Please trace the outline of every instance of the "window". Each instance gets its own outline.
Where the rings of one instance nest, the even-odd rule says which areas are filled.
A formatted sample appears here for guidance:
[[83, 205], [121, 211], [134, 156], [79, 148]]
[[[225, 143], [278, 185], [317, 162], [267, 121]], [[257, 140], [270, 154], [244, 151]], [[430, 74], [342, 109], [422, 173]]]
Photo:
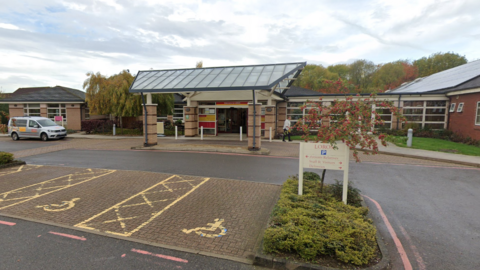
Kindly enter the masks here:
[[476, 125], [480, 125], [480, 102], [477, 102], [476, 118], [476, 122], [475, 123]]
[[463, 103], [459, 103], [457, 110], [457, 112], [462, 112], [463, 110], [464, 103], [462, 102]]
[[27, 121], [28, 120], [17, 119], [13, 118], [11, 122], [11, 126], [16, 127], [26, 127]]
[[[442, 129], [446, 127], [446, 118], [447, 102], [444, 100], [435, 100], [431, 101], [404, 101], [403, 115], [404, 115], [408, 122], [418, 123], [421, 128]], [[451, 103], [450, 110], [455, 109], [455, 103]]]
[[182, 104], [176, 104], [178, 105], [174, 105], [173, 117], [174, 121], [178, 120], [182, 120], [183, 122], [184, 116], [184, 108], [183, 110], [184, 105]]
[[90, 119], [90, 115], [89, 108], [85, 108], [85, 118], [86, 120]]
[[54, 120], [54, 117], [57, 116], [63, 116], [63, 121], [67, 121], [65, 104], [47, 104], [47, 118]]
[[27, 116], [41, 116], [40, 109], [40, 104], [24, 104], [24, 115]]
[[34, 128], [36, 124], [38, 127], [38, 123], [37, 122], [33, 120], [29, 120], [29, 127]]
[[450, 108], [449, 112], [454, 112], [455, 111], [456, 103], [452, 103], [450, 106]]

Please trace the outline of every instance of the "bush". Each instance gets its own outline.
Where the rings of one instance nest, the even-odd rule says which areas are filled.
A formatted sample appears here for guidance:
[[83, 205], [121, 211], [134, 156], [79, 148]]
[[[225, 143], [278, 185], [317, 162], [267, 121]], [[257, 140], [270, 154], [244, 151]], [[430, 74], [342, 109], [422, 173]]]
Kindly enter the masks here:
[[178, 125], [176, 126], [181, 125], [183, 124], [182, 120], [179, 119], [175, 121], [175, 125]]
[[4, 134], [8, 132], [7, 124], [0, 124], [0, 133], [3, 133]]
[[[368, 209], [344, 204], [328, 193], [317, 194], [317, 183], [313, 181], [304, 181], [304, 196], [298, 196], [298, 179], [290, 178], [283, 185], [280, 197], [273, 211], [269, 228], [264, 233], [264, 252], [269, 253], [278, 253], [289, 256], [297, 254], [302, 258], [308, 261], [313, 261], [323, 256], [331, 256], [342, 262], [357, 265], [364, 265], [370, 263], [375, 257], [377, 251], [376, 230], [370, 219], [366, 217]], [[318, 177], [312, 175], [306, 177], [310, 179]], [[332, 186], [331, 190], [337, 190], [338, 186]]]
[[88, 134], [93, 133], [102, 133], [111, 132], [113, 129], [113, 125], [118, 123], [114, 122], [116, 121], [108, 120], [85, 120], [81, 122], [81, 129], [87, 133]]
[[13, 162], [14, 159], [13, 154], [6, 152], [0, 152], [0, 165], [5, 164], [12, 162]]

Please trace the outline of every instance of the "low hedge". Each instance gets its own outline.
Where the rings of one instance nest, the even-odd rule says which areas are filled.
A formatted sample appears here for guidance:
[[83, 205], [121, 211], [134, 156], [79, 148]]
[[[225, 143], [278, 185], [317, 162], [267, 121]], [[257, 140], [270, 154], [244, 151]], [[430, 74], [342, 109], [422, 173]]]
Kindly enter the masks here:
[[14, 160], [14, 155], [10, 153], [6, 152], [1, 152], [0, 150], [0, 165], [1, 165], [13, 162]]
[[115, 123], [118, 128], [118, 124], [114, 121], [110, 120], [83, 120], [85, 121], [81, 121], [81, 130], [86, 132], [88, 134], [111, 132], [113, 130], [113, 126]]
[[269, 228], [265, 231], [263, 248], [266, 253], [274, 253], [290, 257], [297, 255], [307, 261], [315, 262], [327, 256], [342, 262], [355, 265], [366, 265], [376, 258], [378, 247], [376, 241], [376, 229], [369, 218], [367, 218], [368, 208], [346, 205], [333, 195], [338, 192], [338, 187], [326, 186], [324, 193], [319, 193], [318, 183], [313, 178], [319, 179], [319, 177], [304, 177], [304, 196], [298, 196], [298, 181], [297, 177], [291, 177], [283, 185], [280, 197], [273, 211]]

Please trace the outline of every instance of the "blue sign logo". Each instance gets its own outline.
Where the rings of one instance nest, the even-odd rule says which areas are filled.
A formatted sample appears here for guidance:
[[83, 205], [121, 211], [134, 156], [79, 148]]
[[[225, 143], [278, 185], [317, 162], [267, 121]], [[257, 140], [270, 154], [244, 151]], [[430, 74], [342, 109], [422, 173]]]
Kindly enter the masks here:
[[321, 155], [327, 155], [327, 150], [321, 150]]

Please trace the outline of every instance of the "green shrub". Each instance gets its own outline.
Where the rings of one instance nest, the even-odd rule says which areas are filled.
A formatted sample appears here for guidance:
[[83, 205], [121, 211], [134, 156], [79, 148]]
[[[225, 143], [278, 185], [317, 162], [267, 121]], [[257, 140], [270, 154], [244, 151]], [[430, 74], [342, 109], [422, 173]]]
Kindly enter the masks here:
[[5, 152], [0, 152], [0, 165], [2, 164], [6, 164], [12, 162], [14, 159], [13, 154]]
[[322, 256], [331, 256], [342, 262], [358, 265], [368, 264], [375, 256], [377, 250], [376, 237], [376, 230], [371, 221], [366, 216], [368, 209], [344, 204], [336, 199], [330, 194], [335, 192], [339, 185], [328, 187], [329, 192], [318, 194], [317, 190], [318, 186], [315, 181], [304, 181], [304, 196], [297, 195], [298, 187], [298, 179], [292, 177], [283, 184], [280, 198], [275, 207], [272, 214], [270, 226], [264, 233], [264, 252], [269, 253], [280, 253], [286, 255], [296, 254], [307, 261], [312, 261]]
[[317, 173], [311, 172], [304, 172], [303, 177], [304, 180], [316, 181], [320, 181], [321, 177]]
[[[360, 190], [357, 190], [359, 189], [353, 187], [351, 182], [348, 183], [347, 196], [347, 204], [352, 205], [359, 207], [361, 207], [361, 203], [362, 199], [361, 200]], [[335, 184], [331, 184], [327, 186], [326, 192], [330, 193], [333, 197], [339, 201], [343, 200], [342, 199], [343, 193], [343, 183], [341, 183], [336, 178], [335, 180]]]

